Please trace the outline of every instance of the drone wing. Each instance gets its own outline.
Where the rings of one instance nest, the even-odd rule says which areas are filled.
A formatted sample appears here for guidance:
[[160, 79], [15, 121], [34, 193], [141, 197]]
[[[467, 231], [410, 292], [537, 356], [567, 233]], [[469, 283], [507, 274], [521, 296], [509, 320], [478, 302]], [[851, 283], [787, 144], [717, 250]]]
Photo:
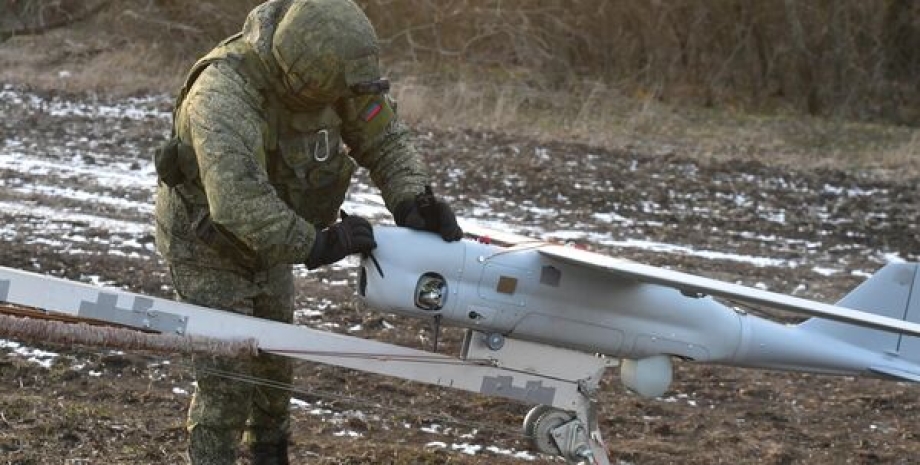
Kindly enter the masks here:
[[875, 329], [915, 336], [920, 336], [920, 324], [876, 314], [748, 287], [690, 274], [637, 263], [562, 245], [546, 244], [537, 249], [542, 255], [572, 265], [592, 268], [622, 278], [669, 287], [688, 293], [706, 294], [735, 301], [789, 311], [794, 313], [847, 323]]
[[481, 224], [462, 220], [461, 218], [460, 224], [465, 234], [470, 237], [479, 241], [505, 247], [511, 247], [526, 244], [542, 244], [543, 241], [529, 237], [505, 231], [501, 231], [483, 226]]

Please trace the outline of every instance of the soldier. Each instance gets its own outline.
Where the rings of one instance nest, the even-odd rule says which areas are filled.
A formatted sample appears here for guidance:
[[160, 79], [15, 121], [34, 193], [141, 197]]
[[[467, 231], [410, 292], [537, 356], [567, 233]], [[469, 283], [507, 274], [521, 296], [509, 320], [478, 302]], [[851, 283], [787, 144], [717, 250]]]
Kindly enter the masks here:
[[[312, 269], [335, 262], [351, 254], [368, 252], [376, 246], [370, 222], [354, 215], [336, 219], [356, 164], [367, 168], [398, 225], [435, 232], [448, 241], [459, 240], [462, 235], [450, 206], [431, 195], [428, 172], [409, 141], [406, 127], [397, 119], [396, 108], [378, 66], [378, 45], [374, 30], [364, 13], [350, 0], [273, 0], [256, 7], [249, 15], [240, 34], [227, 39], [193, 66], [176, 102], [172, 138], [155, 157], [159, 181], [156, 204], [157, 246], [168, 265], [177, 294], [182, 301], [290, 323], [293, 318], [292, 264], [303, 264]], [[192, 464], [234, 464], [241, 435], [254, 464], [288, 464], [289, 391], [229, 380], [224, 374], [242, 374], [283, 384], [293, 381], [290, 359], [263, 354], [252, 361], [224, 360], [201, 357], [194, 359], [198, 386], [188, 413], [189, 454]]]

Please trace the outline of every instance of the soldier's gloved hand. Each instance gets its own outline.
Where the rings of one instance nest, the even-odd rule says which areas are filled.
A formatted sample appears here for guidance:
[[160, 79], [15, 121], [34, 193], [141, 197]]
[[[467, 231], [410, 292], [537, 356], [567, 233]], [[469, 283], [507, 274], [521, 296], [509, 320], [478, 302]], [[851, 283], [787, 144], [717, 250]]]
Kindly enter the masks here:
[[419, 194], [413, 199], [400, 202], [395, 209], [394, 218], [397, 225], [414, 229], [434, 232], [439, 234], [444, 240], [450, 242], [460, 240], [463, 235], [463, 231], [458, 225], [455, 215], [451, 208], [444, 202], [435, 198], [430, 186], [426, 186], [425, 192]]
[[325, 229], [317, 231], [315, 241], [306, 263], [307, 269], [312, 269], [339, 261], [349, 255], [357, 253], [368, 253], [377, 246], [374, 238], [372, 226], [366, 219], [356, 216], [350, 216], [342, 212], [342, 220]]

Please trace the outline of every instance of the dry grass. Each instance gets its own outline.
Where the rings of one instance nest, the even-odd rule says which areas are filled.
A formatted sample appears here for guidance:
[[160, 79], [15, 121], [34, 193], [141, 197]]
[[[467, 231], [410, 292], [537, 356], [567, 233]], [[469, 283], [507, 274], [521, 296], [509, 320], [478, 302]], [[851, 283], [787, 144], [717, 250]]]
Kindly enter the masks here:
[[9, 46], [0, 49], [0, 82], [20, 84], [28, 88], [69, 93], [95, 93], [122, 96], [154, 92], [158, 93], [169, 92], [178, 86], [185, 71], [186, 66], [165, 58], [155, 50], [143, 44], [126, 43], [112, 49], [106, 45], [99, 48], [93, 46], [92, 42], [78, 42], [59, 48], [49, 56], [36, 56], [33, 51], [48, 44], [47, 38], [37, 39], [29, 37], [23, 37], [12, 40]]
[[362, 0], [389, 52], [403, 59], [434, 66], [470, 64], [487, 68], [525, 68], [531, 72], [524, 82], [541, 89], [563, 89], [585, 76], [614, 83], [631, 94], [645, 94], [671, 103], [691, 103], [704, 106], [733, 106], [762, 111], [786, 106], [811, 115], [875, 118], [914, 123], [920, 121], [920, 92], [915, 79], [920, 70], [920, 3], [909, 0], [765, 0], [754, 2], [742, 0], [689, 0], [662, 2], [639, 0]]
[[[920, 89], [915, 82], [920, 70], [920, 3], [912, 0], [766, 0], [686, 0], [667, 2], [639, 0], [357, 0], [367, 11], [390, 58], [436, 69], [446, 66], [474, 66], [520, 76], [521, 83], [538, 90], [566, 90], [586, 78], [612, 83], [628, 95], [650, 96], [668, 103], [741, 108], [760, 112], [788, 108], [804, 114], [920, 124]], [[0, 4], [0, 41], [7, 31], [27, 31], [84, 17], [89, 5], [107, 4], [99, 30], [125, 39], [155, 45], [173, 55], [189, 59], [204, 52], [210, 45], [238, 30], [248, 11], [259, 2], [252, 0], [198, 1], [176, 0], [19, 0]]]
[[[910, 71], [917, 67], [920, 25], [889, 18], [893, 11], [910, 11], [912, 3], [899, 0], [820, 2], [816, 0], [767, 0], [763, 2], [686, 0], [681, 2], [512, 0], [359, 0], [378, 28], [403, 115], [418, 126], [486, 129], [656, 154], [679, 154], [709, 159], [756, 158], [774, 163], [918, 173], [920, 138], [917, 128], [861, 121], [920, 121], [920, 92]], [[0, 45], [0, 81], [55, 91], [127, 94], [176, 91], [188, 66], [218, 40], [237, 30], [255, 1], [120, 0], [93, 17], [37, 35], [16, 36]], [[35, 11], [65, 12], [81, 2], [62, 0], [24, 0]], [[898, 80], [906, 72], [911, 85]]]
[[[178, 0], [96, 0], [93, 5], [102, 3], [106, 7], [88, 17], [79, 13], [90, 4], [83, 0], [20, 0], [0, 6], [0, 12], [7, 14], [0, 22], [0, 76], [2, 82], [24, 83], [31, 87], [69, 92], [99, 92], [118, 95], [152, 92], [172, 93], [180, 84], [189, 66], [218, 41], [238, 30], [247, 13], [259, 1], [243, 0], [216, 2], [197, 2]], [[3, 42], [4, 31], [13, 31], [12, 37]], [[22, 16], [14, 18], [17, 7]]]
[[761, 114], [726, 108], [710, 108], [664, 103], [650, 96], [624, 94], [618, 87], [590, 81], [576, 83], [557, 91], [537, 91], [525, 85], [504, 84], [487, 77], [481, 81], [471, 74], [448, 85], [428, 83], [410, 74], [399, 79], [395, 90], [401, 114], [416, 126], [470, 128], [521, 134], [544, 140], [561, 140], [655, 155], [679, 155], [708, 160], [751, 159], [794, 167], [826, 167], [882, 173], [887, 176], [920, 176], [920, 129], [914, 127], [807, 116], [790, 110]]

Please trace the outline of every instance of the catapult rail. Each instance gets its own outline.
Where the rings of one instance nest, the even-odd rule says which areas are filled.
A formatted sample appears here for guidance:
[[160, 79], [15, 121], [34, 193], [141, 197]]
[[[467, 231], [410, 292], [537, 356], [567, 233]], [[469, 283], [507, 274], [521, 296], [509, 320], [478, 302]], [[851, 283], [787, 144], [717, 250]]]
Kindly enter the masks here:
[[[549, 405], [567, 410], [575, 410], [585, 401], [577, 379], [566, 379], [565, 374], [531, 372], [494, 366], [494, 361], [453, 357], [366, 339], [256, 318], [170, 300], [157, 298], [114, 289], [103, 288], [8, 268], [0, 267], [0, 302], [35, 308], [47, 312], [103, 321], [144, 331], [183, 336], [200, 336], [230, 341], [254, 339], [258, 350], [300, 359], [488, 395], [502, 397], [526, 403]], [[597, 368], [601, 369], [604, 364], [598, 361]]]

